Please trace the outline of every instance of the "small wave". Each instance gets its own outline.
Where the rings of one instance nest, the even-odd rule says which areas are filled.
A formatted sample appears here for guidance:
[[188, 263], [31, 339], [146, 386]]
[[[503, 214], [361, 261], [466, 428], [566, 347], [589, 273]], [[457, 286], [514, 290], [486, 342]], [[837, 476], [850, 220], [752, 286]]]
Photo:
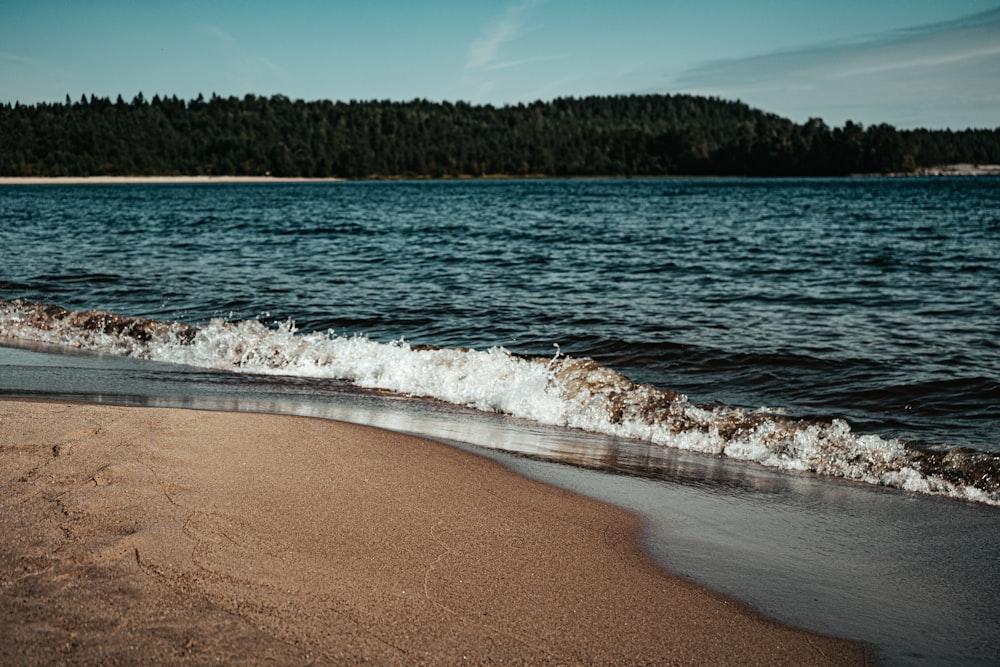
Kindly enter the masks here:
[[1000, 456], [958, 449], [941, 452], [910, 449], [897, 439], [854, 433], [843, 419], [819, 422], [791, 419], [768, 407], [756, 411], [724, 406], [700, 406], [675, 392], [635, 382], [589, 358], [517, 356], [500, 347], [483, 350], [413, 346], [402, 340], [383, 344], [361, 336], [298, 332], [292, 321], [270, 327], [256, 320], [233, 322], [217, 319], [199, 326], [124, 316], [106, 311], [72, 311], [50, 304], [0, 300], [0, 337], [15, 341], [31, 341], [232, 372], [346, 380], [362, 387], [392, 391], [515, 416], [545, 424], [646, 441], [664, 446], [716, 455], [787, 470], [802, 471], [1000, 506]]

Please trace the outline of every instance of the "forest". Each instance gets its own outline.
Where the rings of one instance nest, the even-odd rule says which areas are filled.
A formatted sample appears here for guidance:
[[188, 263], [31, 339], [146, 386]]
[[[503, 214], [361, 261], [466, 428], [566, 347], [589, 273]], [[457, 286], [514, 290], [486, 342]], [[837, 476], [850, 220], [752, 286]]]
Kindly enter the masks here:
[[910, 173], [924, 168], [953, 163], [1000, 164], [1000, 128], [960, 130], [898, 130], [887, 124], [865, 126], [850, 121], [833, 129], [817, 118], [800, 124], [739, 102], [688, 95], [592, 96], [496, 107], [459, 102], [405, 101], [301, 101], [282, 96], [199, 97], [189, 101], [157, 95], [148, 100], [140, 93], [129, 101], [91, 96], [59, 103], [0, 104], [0, 176], [201, 175], [367, 178], [425, 178], [512, 176], [657, 176], [682, 175], [827, 176], [867, 173]]

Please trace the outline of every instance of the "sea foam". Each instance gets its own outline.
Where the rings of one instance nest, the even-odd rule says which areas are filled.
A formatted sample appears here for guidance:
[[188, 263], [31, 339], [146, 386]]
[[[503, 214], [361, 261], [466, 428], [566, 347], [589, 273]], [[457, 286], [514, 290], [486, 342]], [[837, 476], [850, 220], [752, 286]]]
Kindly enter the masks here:
[[590, 359], [555, 355], [549, 358], [519, 356], [499, 347], [483, 350], [413, 346], [403, 340], [387, 343], [329, 332], [299, 333], [291, 320], [273, 327], [256, 320], [232, 322], [216, 318], [201, 326], [128, 317], [101, 311], [76, 312], [45, 304], [0, 300], [0, 336], [15, 341], [32, 341], [229, 372], [343, 380], [364, 387], [429, 398], [481, 410], [497, 412], [545, 424], [646, 441], [659, 445], [758, 463], [768, 467], [833, 476], [912, 491], [1000, 505], [997, 459], [974, 454], [935, 458], [910, 449], [897, 439], [855, 433], [841, 418], [826, 422], [794, 420], [766, 407], [753, 412], [737, 407], [693, 405], [683, 394], [636, 382]]

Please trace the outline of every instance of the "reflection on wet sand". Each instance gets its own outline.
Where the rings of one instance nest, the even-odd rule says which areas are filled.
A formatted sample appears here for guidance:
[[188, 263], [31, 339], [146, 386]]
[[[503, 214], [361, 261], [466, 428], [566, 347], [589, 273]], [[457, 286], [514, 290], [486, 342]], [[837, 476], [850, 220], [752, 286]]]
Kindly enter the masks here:
[[823, 633], [865, 641], [874, 646], [880, 664], [912, 664], [919, 653], [928, 664], [989, 664], [998, 649], [1000, 590], [996, 568], [985, 567], [1000, 549], [996, 508], [904, 492], [810, 474], [771, 470], [757, 465], [535, 423], [425, 400], [356, 388], [332, 381], [238, 375], [96, 355], [54, 355], [32, 350], [0, 347], [0, 395], [138, 406], [293, 414], [369, 425], [420, 435], [474, 450], [528, 476], [626, 508], [644, 518], [647, 551], [666, 569], [747, 603], [778, 620]]

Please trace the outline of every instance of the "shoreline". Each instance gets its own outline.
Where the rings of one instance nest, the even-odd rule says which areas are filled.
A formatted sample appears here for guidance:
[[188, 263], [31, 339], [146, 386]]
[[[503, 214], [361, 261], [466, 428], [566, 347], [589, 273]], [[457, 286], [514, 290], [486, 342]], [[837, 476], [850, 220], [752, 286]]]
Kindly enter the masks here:
[[544, 664], [632, 664], [646, 662], [696, 664], [864, 664], [863, 646], [779, 625], [743, 605], [661, 571], [639, 547], [640, 521], [624, 510], [527, 479], [490, 460], [442, 444], [374, 428], [302, 417], [1, 399], [0, 404], [0, 472], [5, 482], [0, 498], [0, 526], [9, 537], [0, 547], [0, 602], [7, 645], [0, 648], [3, 663], [24, 664], [58, 660], [128, 662], [158, 658], [167, 662], [223, 660], [249, 663], [370, 660], [383, 664], [525, 661]]
[[94, 176], [84, 177], [68, 176], [66, 177], [0, 177], [0, 185], [92, 185], [127, 184], [201, 184], [224, 183], [259, 183], [342, 182], [346, 179], [334, 178], [282, 178], [267, 176], [256, 177], [250, 176]]
[[[241, 183], [245, 184], [262, 183], [326, 183], [380, 181], [475, 181], [568, 179], [579, 180], [606, 179], [628, 180], [643, 179], [738, 179], [747, 177], [738, 175], [694, 175], [674, 174], [659, 176], [627, 176], [617, 175], [564, 177], [539, 174], [514, 175], [510, 174], [487, 174], [477, 176], [465, 174], [452, 176], [434, 177], [427, 175], [378, 175], [367, 178], [351, 179], [336, 177], [304, 177], [175, 175], [171, 176], [76, 176], [27, 177], [0, 176], [0, 185], [103, 185], [126, 184], [206, 184]], [[959, 177], [1000, 176], [1000, 165], [961, 163], [919, 168], [909, 173], [897, 172], [878, 174], [844, 174], [838, 178], [880, 177], [892, 178], [907, 177]], [[822, 176], [800, 178], [828, 178]], [[756, 177], [766, 179], [783, 177]]]

